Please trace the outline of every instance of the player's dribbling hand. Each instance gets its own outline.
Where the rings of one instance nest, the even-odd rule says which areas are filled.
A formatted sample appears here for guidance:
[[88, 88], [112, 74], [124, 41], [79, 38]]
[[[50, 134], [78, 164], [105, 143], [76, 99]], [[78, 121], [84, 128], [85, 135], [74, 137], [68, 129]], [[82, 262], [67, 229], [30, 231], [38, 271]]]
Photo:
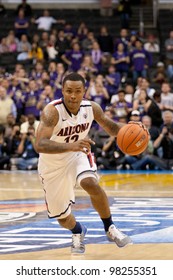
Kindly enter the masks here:
[[150, 134], [148, 130], [144, 124], [142, 122], [138, 121], [130, 121], [127, 123], [132, 124], [137, 124], [145, 130], [147, 131], [148, 135]]

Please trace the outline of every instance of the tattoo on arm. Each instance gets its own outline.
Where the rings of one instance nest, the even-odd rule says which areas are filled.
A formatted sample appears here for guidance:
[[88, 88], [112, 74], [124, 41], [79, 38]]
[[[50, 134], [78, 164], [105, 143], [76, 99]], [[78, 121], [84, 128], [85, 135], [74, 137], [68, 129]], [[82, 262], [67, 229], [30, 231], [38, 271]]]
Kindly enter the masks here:
[[94, 116], [95, 121], [110, 135], [112, 136], [116, 136], [119, 130], [124, 124], [122, 124], [118, 122], [116, 122], [109, 118], [105, 115], [102, 109], [97, 103], [93, 102], [92, 103], [92, 104]]

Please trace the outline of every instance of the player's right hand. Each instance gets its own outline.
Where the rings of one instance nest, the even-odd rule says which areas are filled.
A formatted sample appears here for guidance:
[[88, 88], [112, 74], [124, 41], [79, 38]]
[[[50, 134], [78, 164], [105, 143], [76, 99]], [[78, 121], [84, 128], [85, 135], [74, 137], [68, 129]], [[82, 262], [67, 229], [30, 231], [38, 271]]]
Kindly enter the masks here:
[[83, 139], [81, 140], [80, 140], [76, 142], [72, 143], [72, 151], [80, 151], [86, 154], [89, 154], [91, 150], [91, 145], [95, 145], [95, 142], [90, 139]]

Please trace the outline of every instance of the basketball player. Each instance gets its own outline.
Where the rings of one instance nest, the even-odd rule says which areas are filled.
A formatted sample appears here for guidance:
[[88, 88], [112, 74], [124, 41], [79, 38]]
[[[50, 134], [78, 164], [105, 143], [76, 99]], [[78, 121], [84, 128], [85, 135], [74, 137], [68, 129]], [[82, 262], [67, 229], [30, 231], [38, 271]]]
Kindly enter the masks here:
[[116, 123], [107, 117], [103, 112], [101, 108], [97, 103], [89, 101], [83, 99], [85, 92], [85, 81], [83, 77], [76, 73], [66, 75], [63, 81], [62, 88], [63, 98], [51, 102], [44, 108], [37, 131], [35, 147], [37, 152], [40, 154], [39, 160], [38, 169], [45, 193], [45, 198], [49, 218], [56, 218], [61, 226], [72, 231], [72, 241], [71, 252], [75, 254], [84, 253], [85, 249], [84, 242], [84, 237], [87, 231], [86, 227], [77, 221], [71, 211], [71, 205], [75, 203], [74, 187], [79, 184], [89, 195], [93, 206], [98, 213], [103, 223], [105, 231], [109, 240], [116, 243], [118, 247], [123, 247], [128, 244], [132, 243], [130, 238], [114, 226], [111, 215], [107, 197], [104, 191], [99, 185], [96, 170], [96, 166], [93, 160], [91, 152], [91, 144], [95, 143], [90, 139], [87, 136], [93, 120], [95, 120], [108, 133], [115, 137], [121, 126], [121, 123]]

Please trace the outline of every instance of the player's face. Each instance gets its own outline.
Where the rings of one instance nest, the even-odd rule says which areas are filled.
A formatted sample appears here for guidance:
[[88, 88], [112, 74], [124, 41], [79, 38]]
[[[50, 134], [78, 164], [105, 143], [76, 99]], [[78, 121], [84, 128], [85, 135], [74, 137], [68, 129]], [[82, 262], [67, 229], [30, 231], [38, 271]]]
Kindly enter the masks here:
[[80, 104], [82, 100], [85, 93], [85, 89], [83, 83], [80, 81], [66, 81], [64, 86], [62, 90], [62, 93], [64, 97], [64, 102], [67, 108], [71, 113], [76, 114], [77, 114], [78, 111], [80, 107]]

